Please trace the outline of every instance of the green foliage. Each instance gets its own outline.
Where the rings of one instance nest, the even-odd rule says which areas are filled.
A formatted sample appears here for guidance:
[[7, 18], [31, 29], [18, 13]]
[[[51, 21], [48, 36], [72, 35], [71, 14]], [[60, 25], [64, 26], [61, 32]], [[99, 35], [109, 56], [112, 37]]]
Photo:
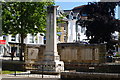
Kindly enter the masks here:
[[61, 15], [57, 18], [57, 22], [58, 24], [61, 23], [65, 23], [64, 19], [63, 21], [64, 17], [66, 17], [66, 14], [63, 14]]
[[119, 31], [120, 33], [120, 21], [116, 19], [115, 18], [115, 8], [118, 4], [119, 6], [119, 2], [94, 2], [92, 3], [88, 3], [88, 5], [87, 5], [81, 9], [80, 14], [80, 15], [85, 14], [87, 15], [88, 19], [89, 20], [80, 20], [78, 21], [82, 27], [86, 27], [87, 31], [86, 29], [86, 35], [88, 38], [88, 40], [90, 36], [91, 37], [90, 42], [91, 43], [104, 43], [106, 42], [110, 44], [112, 42], [112, 38], [111, 34], [115, 32], [115, 31]]
[[120, 57], [120, 54], [117, 54], [113, 57]]
[[61, 27], [57, 27], [57, 32], [61, 32]]
[[57, 34], [57, 36], [62, 36], [59, 34]]
[[53, 5], [53, 2], [5, 2], [7, 3], [3, 3], [3, 8], [2, 6], [3, 11], [2, 16], [2, 21], [3, 25], [2, 23], [3, 34], [22, 34], [26, 35], [28, 33], [32, 33], [45, 32], [46, 22], [46, 13], [47, 15], [46, 10], [47, 12], [46, 8], [47, 6], [52, 5]]
[[[2, 74], [11, 74], [15, 73], [15, 71], [11, 71], [5, 70], [6, 71], [2, 71]], [[16, 71], [16, 73], [19, 73], [23, 71], [21, 71]]]
[[[61, 27], [57, 27], [57, 32], [61, 32]], [[62, 36], [59, 34], [57, 34], [57, 36]]]
[[22, 58], [23, 56], [22, 55], [24, 47], [23, 48], [24, 44], [23, 46], [24, 39], [28, 33], [31, 33], [32, 35], [40, 32], [45, 32], [46, 22], [46, 20], [47, 16], [46, 18], [47, 12], [47, 6], [50, 6], [54, 4], [54, 2], [4, 2], [3, 4], [2, 11], [3, 9], [2, 16], [2, 28], [3, 34], [10, 34], [14, 35], [16, 34], [20, 34], [21, 38], [21, 42], [20, 57], [20, 61], [24, 60]]

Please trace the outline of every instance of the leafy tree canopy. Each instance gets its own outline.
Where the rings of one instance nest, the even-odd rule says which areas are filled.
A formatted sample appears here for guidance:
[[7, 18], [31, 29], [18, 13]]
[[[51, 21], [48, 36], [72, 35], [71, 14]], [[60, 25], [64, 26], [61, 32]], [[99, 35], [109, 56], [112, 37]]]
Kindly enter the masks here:
[[20, 57], [20, 61], [23, 61], [22, 54], [24, 51], [23, 52], [24, 46], [23, 44], [24, 40], [24, 39], [28, 33], [34, 34], [40, 32], [45, 32], [46, 23], [46, 19], [47, 11], [46, 13], [47, 9], [47, 6], [53, 5], [55, 3], [53, 2], [7, 2], [3, 3], [2, 11], [3, 9], [2, 16], [2, 26], [3, 34], [11, 34], [15, 35], [16, 34], [20, 34], [21, 38], [21, 42]]
[[112, 40], [111, 34], [115, 32], [115, 31], [119, 31], [120, 33], [120, 20], [115, 19], [115, 10], [116, 6], [120, 4], [119, 2], [95, 2], [91, 3], [87, 3], [89, 4], [82, 8], [82, 10], [80, 11], [80, 15], [85, 14], [87, 14], [88, 19], [86, 20], [78, 20], [79, 24], [83, 27], [86, 27], [87, 31], [86, 29], [86, 35], [88, 38], [91, 37], [90, 41], [88, 42], [93, 43], [103, 43], [105, 42], [110, 43]]
[[46, 22], [46, 10], [47, 12], [46, 8], [47, 6], [55, 4], [52, 2], [5, 2], [7, 3], [3, 3], [3, 5], [2, 10], [3, 8], [2, 17], [2, 26], [3, 34], [22, 34], [26, 35], [27, 33], [31, 33], [33, 34], [39, 32], [45, 32]]

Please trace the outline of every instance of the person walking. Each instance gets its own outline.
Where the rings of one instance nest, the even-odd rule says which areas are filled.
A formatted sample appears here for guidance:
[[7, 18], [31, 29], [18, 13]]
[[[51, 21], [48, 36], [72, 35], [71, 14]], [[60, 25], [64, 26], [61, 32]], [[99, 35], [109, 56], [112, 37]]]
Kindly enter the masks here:
[[13, 61], [14, 56], [16, 51], [16, 47], [14, 46], [12, 47], [11, 48], [11, 60]]

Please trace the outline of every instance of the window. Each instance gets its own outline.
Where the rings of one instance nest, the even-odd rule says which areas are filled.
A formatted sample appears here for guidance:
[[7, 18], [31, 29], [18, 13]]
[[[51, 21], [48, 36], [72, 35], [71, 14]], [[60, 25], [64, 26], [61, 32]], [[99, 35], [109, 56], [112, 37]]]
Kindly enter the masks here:
[[79, 12], [76, 17], [76, 19], [80, 19], [80, 17]]
[[64, 36], [64, 42], [68, 39], [66, 38], [68, 37]]
[[87, 16], [87, 14], [85, 13], [83, 13], [82, 16]]
[[34, 36], [32, 35], [30, 35], [29, 40], [30, 38], [29, 43], [34, 43]]
[[11, 36], [11, 41], [16, 41], [16, 37], [15, 36]]
[[3, 39], [4, 40], [6, 40], [6, 36], [4, 34]]
[[73, 19], [73, 14], [75, 14], [71, 11], [69, 15], [69, 19]]
[[69, 19], [73, 19], [73, 15], [70, 14], [69, 17]]
[[81, 33], [85, 32], [85, 28], [82, 28], [81, 26]]

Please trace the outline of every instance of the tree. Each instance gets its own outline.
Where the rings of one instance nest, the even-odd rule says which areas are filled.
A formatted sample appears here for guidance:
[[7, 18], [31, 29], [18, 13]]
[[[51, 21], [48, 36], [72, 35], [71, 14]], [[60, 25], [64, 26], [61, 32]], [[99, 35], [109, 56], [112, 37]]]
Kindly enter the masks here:
[[90, 41], [88, 42], [93, 43], [103, 43], [107, 42], [108, 44], [112, 42], [112, 39], [111, 34], [115, 32], [116, 31], [120, 31], [120, 20], [115, 19], [115, 10], [116, 6], [120, 4], [119, 2], [95, 2], [91, 3], [87, 3], [89, 4], [82, 8], [82, 10], [80, 11], [80, 15], [85, 14], [87, 15], [88, 19], [86, 20], [78, 20], [79, 24], [83, 27], [86, 27], [87, 31], [86, 29], [86, 35], [87, 37], [91, 37]]
[[24, 60], [22, 58], [23, 48], [24, 44], [23, 46], [24, 39], [28, 33], [34, 34], [40, 32], [45, 32], [46, 22], [46, 16], [47, 12], [46, 14], [47, 9], [46, 7], [54, 4], [54, 2], [6, 2], [4, 3], [3, 4], [2, 11], [3, 9], [2, 16], [3, 14], [2, 18], [2, 22], [3, 22], [2, 26], [3, 34], [11, 34], [15, 35], [16, 34], [20, 34], [21, 39], [21, 43], [20, 47], [21, 45], [20, 57], [20, 61]]

